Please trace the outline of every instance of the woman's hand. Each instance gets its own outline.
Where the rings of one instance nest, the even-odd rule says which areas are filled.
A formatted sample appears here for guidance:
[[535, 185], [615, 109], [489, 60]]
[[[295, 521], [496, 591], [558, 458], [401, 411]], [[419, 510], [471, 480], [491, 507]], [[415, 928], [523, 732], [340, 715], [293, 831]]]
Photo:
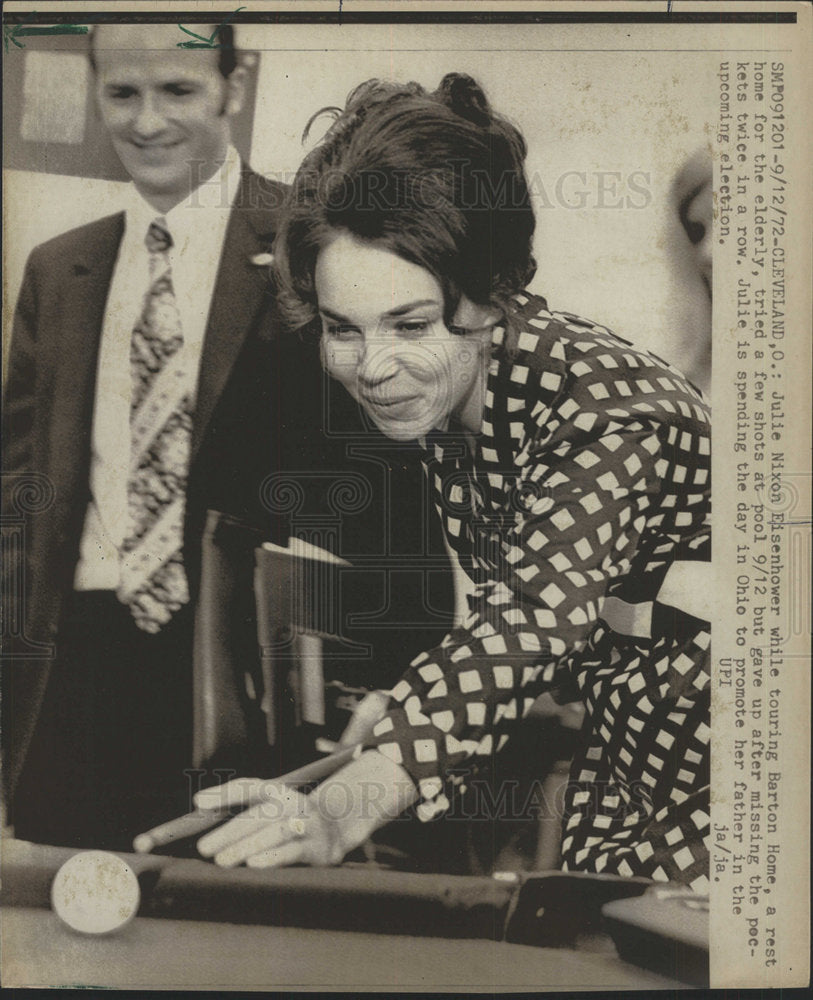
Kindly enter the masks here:
[[244, 862], [250, 867], [278, 867], [295, 864], [327, 865], [338, 864], [347, 852], [342, 845], [338, 823], [322, 813], [314, 796], [302, 794], [282, 784], [256, 779], [239, 779], [202, 791], [195, 797], [198, 807], [208, 808], [210, 802], [228, 808], [254, 802], [250, 807], [221, 827], [198, 840], [198, 849], [203, 857], [211, 857], [221, 867], [233, 867]]
[[245, 811], [198, 841], [198, 849], [204, 857], [211, 857], [219, 865], [231, 868], [244, 862], [251, 867], [278, 867], [295, 864], [338, 865], [347, 853], [364, 843], [374, 831], [393, 819], [418, 798], [415, 787], [405, 770], [374, 750], [364, 753], [327, 780], [308, 796], [277, 782], [243, 778], [198, 792], [194, 799], [197, 809], [212, 809], [248, 806]]

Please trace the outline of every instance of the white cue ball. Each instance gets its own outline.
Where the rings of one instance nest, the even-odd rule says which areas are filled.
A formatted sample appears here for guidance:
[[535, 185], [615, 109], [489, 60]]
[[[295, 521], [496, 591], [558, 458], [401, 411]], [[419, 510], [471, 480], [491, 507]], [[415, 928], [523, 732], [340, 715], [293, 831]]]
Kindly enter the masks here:
[[81, 933], [99, 935], [113, 932], [126, 925], [136, 914], [140, 900], [140, 887], [136, 876], [132, 869], [121, 857], [109, 852], [96, 850], [77, 853], [66, 861], [56, 874], [51, 891], [52, 908], [57, 915], [68, 927]]

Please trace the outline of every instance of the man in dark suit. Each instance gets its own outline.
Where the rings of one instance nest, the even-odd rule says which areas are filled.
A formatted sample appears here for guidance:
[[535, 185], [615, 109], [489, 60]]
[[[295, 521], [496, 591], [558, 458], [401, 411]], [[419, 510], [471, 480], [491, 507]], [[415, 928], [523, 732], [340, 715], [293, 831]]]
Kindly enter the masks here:
[[[23, 524], [22, 559], [4, 566], [3, 731], [7, 796], [17, 837], [86, 847], [129, 848], [133, 834], [189, 809], [191, 792], [217, 778], [191, 773], [193, 615], [200, 587], [201, 541], [208, 509], [222, 512], [282, 543], [294, 525], [283, 509], [276, 519], [269, 498], [276, 476], [299, 475], [308, 495], [305, 521], [330, 522], [336, 474], [352, 468], [346, 442], [362, 429], [344, 394], [325, 394], [315, 343], [281, 334], [267, 265], [286, 186], [258, 176], [242, 163], [230, 143], [230, 119], [242, 106], [244, 81], [228, 26], [220, 28], [219, 50], [179, 50], [177, 27], [103, 25], [94, 32], [91, 56], [99, 108], [118, 155], [134, 182], [127, 210], [65, 234], [35, 249], [28, 263], [15, 318], [3, 417], [3, 513]], [[340, 547], [350, 558], [360, 552], [379, 566], [393, 553], [423, 550], [426, 537], [415, 452], [401, 448], [397, 455], [363, 431], [366, 450], [356, 470], [391, 507], [374, 502], [342, 518]], [[383, 688], [394, 682], [415, 651], [438, 640], [451, 599], [449, 580], [426, 598], [411, 569], [411, 598], [392, 575], [396, 619], [409, 624], [406, 631], [388, 625], [394, 614], [380, 593], [389, 570], [373, 570], [354, 587], [353, 600], [366, 600], [376, 622], [354, 636], [369, 652], [346, 670], [349, 681]], [[339, 434], [330, 442], [323, 432], [326, 395]], [[285, 766], [277, 746], [266, 771]], [[436, 524], [436, 565], [443, 560]], [[261, 768], [235, 758], [228, 766]]]
[[[200, 571], [200, 542], [207, 508], [224, 510], [273, 537], [274, 527], [262, 502], [261, 484], [280, 464], [280, 442], [286, 429], [278, 384], [282, 362], [267, 263], [285, 187], [250, 172], [230, 144], [230, 120], [241, 108], [245, 80], [228, 29], [221, 29], [219, 49], [189, 52], [177, 47], [178, 29], [169, 25], [103, 26], [96, 30], [91, 58], [100, 113], [134, 186], [127, 210], [65, 234], [35, 249], [28, 263], [15, 318], [4, 410], [4, 513], [26, 515], [22, 565], [7, 567], [6, 612], [20, 627], [4, 627], [4, 705], [7, 779], [18, 785], [11, 817], [17, 836], [90, 847], [127, 847], [133, 833], [184, 808], [190, 794], [183, 771], [190, 766], [192, 625]], [[36, 513], [27, 501], [32, 485], [45, 491]]]

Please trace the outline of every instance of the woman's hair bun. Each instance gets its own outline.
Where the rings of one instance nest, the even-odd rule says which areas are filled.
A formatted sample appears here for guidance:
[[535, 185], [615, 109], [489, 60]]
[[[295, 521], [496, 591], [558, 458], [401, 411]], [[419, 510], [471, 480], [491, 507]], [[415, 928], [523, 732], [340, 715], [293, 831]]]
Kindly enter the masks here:
[[478, 126], [486, 128], [492, 123], [492, 112], [484, 92], [474, 79], [466, 74], [453, 72], [445, 75], [441, 81], [434, 96], [442, 103], [459, 116]]

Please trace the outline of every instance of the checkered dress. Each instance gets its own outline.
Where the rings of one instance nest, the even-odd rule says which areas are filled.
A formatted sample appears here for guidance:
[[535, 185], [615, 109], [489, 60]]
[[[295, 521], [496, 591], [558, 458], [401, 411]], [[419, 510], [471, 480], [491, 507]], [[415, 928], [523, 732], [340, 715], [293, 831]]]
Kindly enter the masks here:
[[551, 313], [542, 299], [524, 294], [514, 298], [506, 326], [496, 328], [481, 432], [474, 455], [458, 434], [433, 434], [427, 441], [425, 468], [449, 542], [476, 585], [466, 620], [436, 648], [418, 656], [393, 690], [390, 709], [367, 744], [406, 768], [419, 790], [418, 816], [428, 820], [449, 808], [449, 795], [465, 793], [465, 776], [503, 747], [512, 729], [545, 690], [585, 704], [587, 716], [566, 796], [562, 849], [565, 869], [642, 876], [707, 889], [709, 816], [709, 623], [683, 609], [704, 585], [701, 572], [710, 557], [709, 411], [700, 394], [673, 367], [594, 324], [566, 313]]

